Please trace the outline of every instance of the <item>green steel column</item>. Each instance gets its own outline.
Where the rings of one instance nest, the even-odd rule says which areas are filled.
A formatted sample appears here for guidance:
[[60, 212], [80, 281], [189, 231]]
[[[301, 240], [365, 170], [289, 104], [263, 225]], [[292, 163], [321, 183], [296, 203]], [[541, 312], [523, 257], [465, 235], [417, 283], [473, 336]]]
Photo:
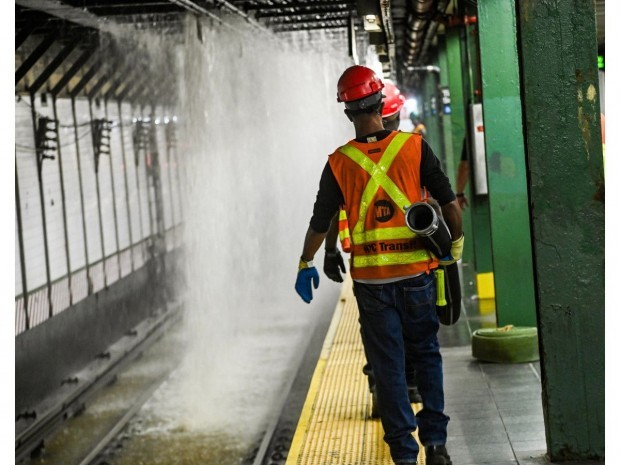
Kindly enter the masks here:
[[536, 326], [536, 314], [526, 172], [522, 120], [517, 45], [516, 17], [514, 0], [478, 0], [478, 19], [483, 93], [484, 99], [484, 126], [490, 213], [497, 324], [501, 326], [512, 324], [518, 326]]
[[[461, 64], [461, 41], [459, 29], [453, 28], [446, 31], [446, 48], [447, 70], [451, 99], [451, 126], [452, 144], [455, 155], [452, 169], [456, 171], [460, 157], [461, 150], [465, 134], [465, 104], [463, 92], [463, 70]], [[469, 263], [474, 263], [474, 254], [471, 215], [471, 209], [466, 209], [463, 213], [463, 230], [466, 238], [464, 242], [463, 261]], [[465, 189], [468, 198], [471, 198], [470, 190], [470, 182]], [[456, 175], [453, 179], [455, 186], [456, 180]]]
[[[484, 194], [480, 195], [475, 195], [475, 188], [472, 184], [474, 167], [470, 160], [470, 169], [469, 196], [468, 194], [473, 233], [473, 241], [475, 256], [475, 267], [478, 279], [483, 272], [487, 277], [493, 272], [493, 260], [491, 248], [490, 215], [488, 195]], [[475, 90], [480, 91], [480, 70], [478, 49], [477, 26], [473, 24], [464, 26], [464, 46], [462, 50], [462, 66], [465, 72], [463, 81], [466, 104], [465, 111], [470, 112], [467, 103], [480, 103], [480, 96], [475, 94]], [[485, 296], [492, 295], [493, 289], [488, 285], [482, 286], [479, 279], [478, 294]]]
[[440, 139], [439, 124], [439, 116], [437, 110], [437, 87], [438, 77], [436, 72], [424, 72], [424, 88], [423, 92], [424, 106], [424, 110], [423, 121], [427, 129], [426, 139], [437, 156], [441, 159], [443, 158], [442, 147]]
[[521, 0], [519, 4], [520, 54], [522, 68], [527, 158], [529, 170], [531, 217], [534, 240], [534, 260], [543, 382], [543, 403], [547, 433], [548, 453], [553, 461], [599, 459], [605, 455], [605, 388], [604, 315], [605, 305], [604, 282], [604, 246], [605, 236], [604, 185], [598, 88], [596, 35], [594, 1]]
[[[443, 168], [450, 180], [453, 189], [455, 189], [456, 183], [456, 170], [460, 157], [460, 146], [455, 152], [452, 137], [452, 127], [451, 114], [445, 114], [443, 104], [440, 100], [439, 104], [441, 111], [440, 123], [441, 125], [441, 135], [443, 143], [444, 153], [444, 161]], [[445, 35], [438, 36], [439, 44], [439, 54], [438, 58], [440, 71], [440, 88], [449, 88], [447, 47], [446, 44]]]

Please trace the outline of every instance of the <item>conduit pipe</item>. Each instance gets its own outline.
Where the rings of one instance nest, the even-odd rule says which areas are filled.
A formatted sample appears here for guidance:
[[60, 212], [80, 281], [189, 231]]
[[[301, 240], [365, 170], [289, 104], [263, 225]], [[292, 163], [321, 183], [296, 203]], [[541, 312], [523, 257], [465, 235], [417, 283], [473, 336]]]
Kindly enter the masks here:
[[41, 11], [49, 15], [57, 17], [86, 27], [96, 29], [105, 32], [112, 33], [116, 31], [118, 26], [116, 23], [103, 19], [84, 9], [77, 8], [70, 5], [66, 4], [59, 0], [15, 0], [15, 4], [27, 8]]
[[[428, 30], [426, 34], [420, 55], [420, 61], [423, 61], [434, 38], [439, 25], [439, 21], [435, 20], [431, 20]], [[450, 0], [439, 0], [437, 5], [437, 9], [434, 18], [437, 18], [438, 15], [443, 15], [446, 10]]]
[[384, 28], [384, 31], [386, 35], [386, 40], [391, 70], [395, 65], [395, 44], [393, 24], [391, 12], [391, 5], [390, 0], [380, 0], [380, 5], [381, 17]]
[[415, 59], [420, 53], [426, 28], [435, 4], [438, 0], [411, 0], [411, 12], [409, 16], [406, 38], [408, 42], [408, 46], [405, 58], [405, 66], [412, 65]]
[[413, 66], [416, 61], [420, 61], [427, 52], [438, 28], [439, 22], [433, 19], [438, 14], [444, 14], [450, 0], [411, 0], [411, 11], [409, 18], [407, 30], [408, 48], [404, 59], [406, 67]]
[[[168, 0], [174, 4], [180, 6], [193, 13], [201, 15], [205, 15], [210, 17], [221, 23], [225, 23], [220, 18], [203, 7], [190, 0]], [[214, 0], [225, 8], [243, 18], [250, 24], [262, 32], [270, 33], [271, 32], [244, 12], [226, 0]]]

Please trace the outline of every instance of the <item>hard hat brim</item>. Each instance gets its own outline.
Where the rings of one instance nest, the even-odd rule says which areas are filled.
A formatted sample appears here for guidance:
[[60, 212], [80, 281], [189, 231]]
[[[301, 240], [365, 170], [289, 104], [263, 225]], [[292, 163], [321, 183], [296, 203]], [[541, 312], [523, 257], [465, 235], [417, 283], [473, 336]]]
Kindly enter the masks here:
[[375, 106], [381, 103], [384, 96], [380, 91], [363, 98], [349, 102], [345, 102], [345, 108], [352, 110], [364, 110], [371, 107]]

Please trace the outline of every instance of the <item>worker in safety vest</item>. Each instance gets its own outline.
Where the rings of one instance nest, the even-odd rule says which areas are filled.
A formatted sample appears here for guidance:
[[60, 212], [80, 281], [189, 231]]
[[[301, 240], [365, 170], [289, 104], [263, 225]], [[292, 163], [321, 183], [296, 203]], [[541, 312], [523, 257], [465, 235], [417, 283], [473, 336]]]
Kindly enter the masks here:
[[[339, 283], [344, 282], [340, 272], [346, 273], [344, 261], [336, 244], [339, 236], [346, 252], [350, 252], [350, 238], [347, 231], [344, 235], [339, 229], [344, 230], [348, 228], [348, 223], [346, 220], [346, 212], [341, 208], [341, 214], [337, 215], [333, 218], [325, 240], [325, 248], [324, 271], [328, 278]], [[393, 131], [397, 131], [400, 124], [400, 112], [405, 102], [405, 98], [397, 87], [389, 81], [384, 82], [382, 118], [384, 128]]]
[[[344, 282], [341, 274], [346, 272], [344, 261], [340, 252], [337, 247], [339, 219], [334, 216], [325, 240], [324, 273], [330, 279], [336, 282]], [[384, 128], [391, 131], [397, 131], [400, 125], [400, 113], [406, 99], [395, 84], [385, 80], [383, 91], [384, 97], [383, 101], [382, 118]], [[423, 403], [422, 397], [419, 392], [415, 378], [415, 371], [411, 361], [406, 359], [406, 374], [409, 399], [411, 403]], [[374, 374], [370, 363], [367, 362], [363, 369], [364, 374], [368, 376], [369, 389], [373, 396], [373, 403], [371, 413], [372, 418], [380, 416], [380, 412], [376, 398]], [[349, 228], [344, 224], [343, 227]]]
[[383, 94], [384, 94], [382, 114], [383, 125], [385, 129], [392, 131], [398, 131], [400, 124], [400, 113], [405, 103], [405, 98], [400, 91], [397, 86], [387, 80], [384, 84]]
[[411, 114], [410, 112], [410, 117], [413, 127], [413, 133], [420, 134], [424, 137], [426, 136], [427, 132], [426, 127], [420, 119], [418, 115], [413, 112]]
[[[432, 150], [421, 136], [384, 129], [381, 116], [384, 84], [371, 69], [361, 66], [347, 68], [338, 82], [337, 101], [345, 103], [345, 113], [355, 128], [356, 138], [336, 150], [330, 157], [323, 171], [316, 200], [299, 263], [295, 289], [306, 303], [312, 301], [312, 285], [318, 289], [319, 276], [312, 260], [324, 241], [332, 219], [342, 205], [349, 228], [352, 276], [359, 310], [365, 352], [373, 368], [385, 439], [396, 465], [417, 464], [419, 446], [411, 433], [419, 427], [418, 435], [425, 448], [426, 463], [430, 465], [452, 465], [446, 447], [448, 416], [444, 414], [443, 371], [437, 336], [439, 322], [435, 306], [436, 296], [434, 274], [440, 261], [423, 247], [423, 243], [406, 225], [404, 211], [409, 205], [422, 200], [422, 187], [426, 188], [439, 203], [446, 223], [453, 239], [451, 255], [443, 259], [449, 264], [461, 258], [463, 243], [461, 212], [449, 182]], [[416, 416], [409, 403], [405, 370], [405, 353], [412, 358], [418, 378], [418, 387], [424, 401], [424, 407]]]

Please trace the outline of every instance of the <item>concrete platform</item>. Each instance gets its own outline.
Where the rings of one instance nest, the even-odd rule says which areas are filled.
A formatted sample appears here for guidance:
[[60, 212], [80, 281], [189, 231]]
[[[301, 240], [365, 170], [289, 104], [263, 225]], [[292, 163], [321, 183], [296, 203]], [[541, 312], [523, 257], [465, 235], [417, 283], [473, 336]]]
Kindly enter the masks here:
[[[495, 327], [495, 310], [493, 301], [479, 301], [471, 288], [473, 282], [465, 269], [464, 289], [465, 307], [458, 324], [448, 327], [442, 326], [439, 334], [444, 363], [444, 380], [446, 403], [445, 413], [450, 416], [447, 447], [455, 465], [542, 465], [550, 463], [546, 457], [545, 427], [542, 409], [540, 363], [500, 364], [481, 362], [471, 356], [471, 335], [474, 330], [483, 327]], [[383, 431], [380, 421], [370, 417], [371, 401], [362, 367], [365, 362], [359, 332], [357, 306], [348, 281], [344, 284], [342, 297], [325, 340], [286, 459], [286, 465], [320, 464], [325, 465], [392, 465], [387, 446], [383, 441]], [[569, 462], [573, 465], [582, 465], [605, 462]], [[422, 452], [418, 459], [419, 465], [425, 465], [425, 458]], [[420, 409], [421, 405], [413, 404], [414, 412]]]

